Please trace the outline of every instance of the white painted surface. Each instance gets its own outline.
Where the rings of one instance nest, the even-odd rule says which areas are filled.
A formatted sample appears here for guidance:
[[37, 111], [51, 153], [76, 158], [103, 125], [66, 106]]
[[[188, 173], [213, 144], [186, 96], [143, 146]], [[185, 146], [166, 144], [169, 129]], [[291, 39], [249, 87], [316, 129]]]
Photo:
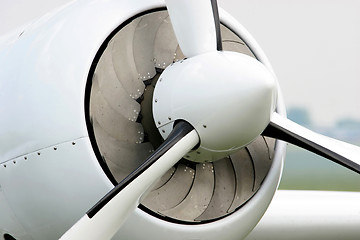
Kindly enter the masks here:
[[178, 40], [180, 47], [185, 56], [189, 58], [206, 52], [216, 51], [217, 47], [216, 42], [216, 33], [212, 8], [211, 1], [205, 0], [199, 0], [195, 1], [191, 0], [184, 0], [180, 1], [174, 0], [167, 0], [166, 3], [177, 40]]
[[188, 154], [193, 161], [202, 162], [211, 160], [215, 161], [231, 154], [250, 143], [262, 133], [270, 121], [270, 116], [275, 110], [277, 99], [277, 84], [276, 79], [268, 68], [257, 60], [247, 55], [235, 52], [225, 51], [213, 51], [192, 57], [175, 63], [165, 69], [156, 84], [153, 99], [153, 109], [154, 119], [160, 133], [166, 139], [175, 121], [184, 120], [191, 124], [199, 134], [201, 141], [200, 147], [192, 154]]
[[356, 192], [308, 191], [295, 191], [279, 190], [275, 195], [273, 200], [263, 218], [246, 239], [251, 240], [271, 239], [282, 240], [294, 239], [294, 240], [317, 239], [317, 240], [324, 239], [359, 239], [360, 233], [360, 204], [360, 193]]

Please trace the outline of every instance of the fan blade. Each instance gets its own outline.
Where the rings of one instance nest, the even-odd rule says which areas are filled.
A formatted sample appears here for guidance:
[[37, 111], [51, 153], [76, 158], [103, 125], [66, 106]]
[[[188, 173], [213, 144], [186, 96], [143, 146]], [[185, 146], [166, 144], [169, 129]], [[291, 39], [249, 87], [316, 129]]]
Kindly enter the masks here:
[[202, 221], [208, 219], [215, 218], [222, 215], [226, 214], [228, 210], [231, 206], [233, 200], [235, 196], [235, 190], [236, 192], [235, 186], [236, 182], [234, 170], [231, 160], [228, 158], [224, 158], [213, 163], [214, 167], [214, 172], [215, 186], [213, 194], [209, 204], [205, 211], [197, 218], [194, 220], [198, 221]]
[[273, 113], [268, 127], [264, 130], [263, 135], [279, 139], [298, 146], [324, 157], [358, 173], [360, 173], [360, 147], [353, 145], [334, 139], [318, 134], [307, 129], [276, 113]]
[[170, 180], [174, 173], [176, 169], [174, 168], [176, 167], [173, 167], [167, 171], [158, 181], [159, 182], [157, 182], [151, 187], [152, 191], [156, 190], [162, 187]]
[[123, 141], [120, 141], [112, 137], [105, 131], [101, 127], [96, 120], [93, 120], [94, 131], [98, 141], [97, 141], [99, 149], [101, 152], [106, 162], [109, 166], [115, 179], [119, 182], [123, 179], [143, 163], [144, 161], [154, 150], [153, 146], [148, 142], [139, 143]]
[[156, 212], [162, 212], [166, 210], [174, 207], [184, 200], [192, 186], [193, 182], [193, 178], [194, 172], [184, 165], [179, 163], [176, 170], [170, 180], [164, 185], [160, 188], [149, 193], [142, 203], [147, 207], [156, 210]]
[[244, 148], [229, 156], [234, 167], [235, 176], [236, 180], [236, 186], [234, 199], [228, 211], [229, 212], [233, 212], [237, 208], [243, 204], [252, 197], [254, 193], [253, 189], [255, 178], [254, 164], [248, 150]]
[[[167, 216], [172, 216], [176, 219], [182, 220], [193, 221], [204, 212], [207, 208], [209, 204], [212, 197], [214, 186], [214, 180], [213, 165], [210, 163], [206, 163], [202, 164], [196, 164], [196, 174], [193, 175], [194, 181], [189, 193], [183, 201], [173, 208], [161, 212]], [[188, 210], [191, 209], [191, 211]]]
[[179, 122], [167, 139], [142, 165], [129, 175], [106, 195], [60, 238], [63, 240], [88, 239], [92, 240], [101, 239], [109, 239], [113, 236], [133, 210], [139, 205], [140, 199], [152, 184], [163, 175], [177, 162], [194, 147], [198, 144], [199, 140], [198, 134], [191, 125], [185, 122]]
[[221, 37], [220, 30], [220, 23], [217, 4], [216, 0], [195, 0], [197, 1], [189, 0], [166, 0], [166, 4], [175, 34], [181, 49], [184, 54], [187, 58], [207, 52], [219, 50], [220, 52], [222, 49]]
[[247, 148], [253, 161], [254, 168], [255, 174], [255, 179], [253, 189], [253, 191], [257, 191], [260, 187], [265, 177], [266, 177], [272, 163], [272, 162], [268, 153], [268, 151], [264, 151], [261, 149], [266, 149], [268, 148], [264, 139], [262, 136], [258, 136], [252, 143], [247, 146]]

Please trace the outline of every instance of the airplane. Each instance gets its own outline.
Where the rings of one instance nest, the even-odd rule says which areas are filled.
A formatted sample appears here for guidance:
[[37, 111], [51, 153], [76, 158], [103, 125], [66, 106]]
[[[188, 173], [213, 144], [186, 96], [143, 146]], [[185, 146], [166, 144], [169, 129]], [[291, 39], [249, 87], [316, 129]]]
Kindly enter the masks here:
[[[337, 238], [354, 239], [359, 237], [360, 210], [358, 193], [334, 192], [300, 192], [277, 191], [283, 167], [287, 142], [291, 143], [327, 158], [360, 174], [360, 148], [356, 146], [317, 134], [287, 119], [282, 93], [274, 72], [264, 52], [246, 29], [212, 0], [183, 1], [171, 0], [144, 0], [124, 1], [78, 0], [50, 13], [28, 26], [0, 39], [0, 84], [1, 88], [0, 153], [0, 236], [6, 239], [244, 239], [305, 239]], [[317, 207], [309, 220], [301, 214], [314, 203]]]

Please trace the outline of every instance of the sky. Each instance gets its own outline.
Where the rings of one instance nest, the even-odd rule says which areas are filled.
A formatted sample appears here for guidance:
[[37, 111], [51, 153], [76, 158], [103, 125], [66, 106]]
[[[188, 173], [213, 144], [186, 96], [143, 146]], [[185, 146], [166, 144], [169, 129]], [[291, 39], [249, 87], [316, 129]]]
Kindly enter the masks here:
[[[360, 31], [359, 27], [360, 19], [360, 1], [353, 0], [237, 0], [218, 0], [220, 6], [236, 18], [255, 38], [267, 55], [279, 80], [287, 108], [296, 107], [303, 107], [308, 109], [313, 122], [320, 126], [331, 126], [338, 120], [344, 118], [351, 118], [360, 121]], [[0, 0], [0, 35], [44, 14], [50, 10], [66, 3], [71, 0]]]
[[243, 0], [239, 1], [219, 0], [221, 6], [230, 13], [242, 24], [246, 27], [255, 38], [268, 56], [280, 83], [287, 107], [304, 107], [309, 109], [312, 119], [316, 124], [329, 126], [341, 118], [353, 118], [360, 121], [360, 31], [359, 27], [360, 21], [360, 1], [352, 0], [270, 0]]

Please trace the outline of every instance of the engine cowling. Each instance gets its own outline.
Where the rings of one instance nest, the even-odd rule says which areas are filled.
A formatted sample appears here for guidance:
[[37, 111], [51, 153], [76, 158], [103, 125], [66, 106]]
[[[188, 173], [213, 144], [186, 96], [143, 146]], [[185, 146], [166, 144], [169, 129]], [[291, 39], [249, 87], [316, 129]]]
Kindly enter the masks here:
[[[152, 116], [152, 103], [154, 87], [162, 71], [171, 64], [184, 58], [176, 40], [166, 8], [161, 1], [133, 1], [129, 3], [93, 0], [76, 2], [42, 19], [30, 26], [19, 36], [13, 36], [3, 44], [0, 60], [3, 67], [0, 74], [1, 84], [8, 94], [1, 95], [1, 101], [11, 103], [1, 107], [1, 114], [8, 116], [1, 119], [1, 138], [8, 142], [1, 147], [0, 197], [8, 200], [0, 202], [0, 207], [7, 210], [8, 214], [0, 216], [0, 231], [20, 239], [44, 239], [60, 237], [72, 224], [106, 192], [133, 170], [163, 141]], [[265, 212], [276, 190], [282, 169], [285, 144], [260, 135], [253, 143], [233, 154], [213, 163], [198, 163], [184, 158], [162, 177], [142, 201], [142, 203], [117, 234], [118, 238], [144, 239], [149, 236], [158, 239], [223, 239], [238, 239], [247, 235]], [[271, 66], [263, 52], [248, 32], [234, 19], [225, 12], [220, 11], [223, 49], [245, 54], [261, 62], [272, 72]], [[277, 112], [284, 115], [285, 108], [278, 88]], [[9, 216], [13, 218], [14, 222], [8, 222]]]

